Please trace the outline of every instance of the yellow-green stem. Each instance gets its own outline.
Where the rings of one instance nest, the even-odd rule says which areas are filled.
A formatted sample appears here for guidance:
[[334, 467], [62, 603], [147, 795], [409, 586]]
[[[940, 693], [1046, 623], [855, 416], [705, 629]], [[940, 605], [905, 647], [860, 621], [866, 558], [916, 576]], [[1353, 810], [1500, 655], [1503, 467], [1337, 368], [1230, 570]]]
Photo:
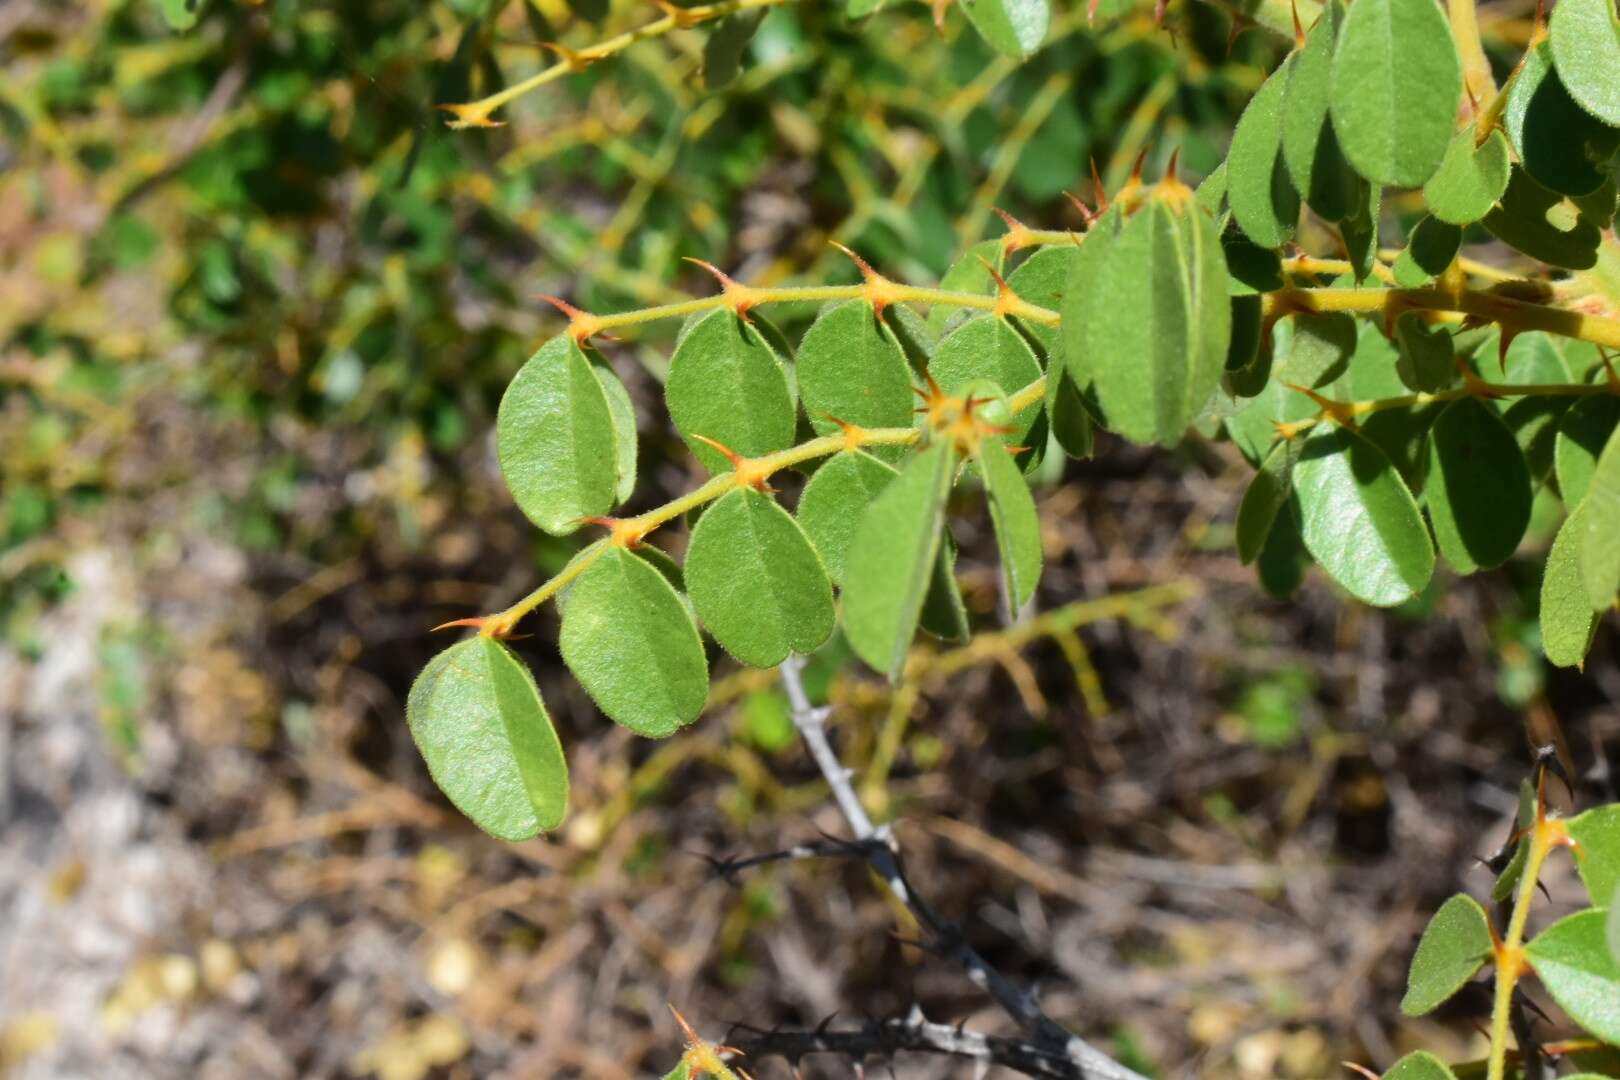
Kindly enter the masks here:
[[1490, 63], [1485, 53], [1478, 25], [1475, 0], [1447, 0], [1448, 14], [1453, 36], [1462, 62], [1465, 85], [1470, 101], [1488, 104], [1493, 99], [1496, 89]]
[[1530, 831], [1527, 841], [1530, 846], [1524, 866], [1507, 932], [1496, 952], [1496, 989], [1491, 1022], [1487, 1080], [1504, 1080], [1509, 1037], [1512, 995], [1523, 968], [1523, 938], [1540, 871], [1552, 847], [1544, 822], [1539, 821]]

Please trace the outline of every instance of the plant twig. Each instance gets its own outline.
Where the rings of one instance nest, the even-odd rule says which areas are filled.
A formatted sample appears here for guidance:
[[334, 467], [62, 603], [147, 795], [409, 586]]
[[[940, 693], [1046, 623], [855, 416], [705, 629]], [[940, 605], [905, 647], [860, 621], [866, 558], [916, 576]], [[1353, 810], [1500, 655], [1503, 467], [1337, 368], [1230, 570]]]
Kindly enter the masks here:
[[780, 1056], [795, 1064], [804, 1057], [815, 1054], [837, 1054], [858, 1062], [873, 1056], [889, 1057], [902, 1052], [931, 1054], [972, 1060], [984, 1066], [1000, 1066], [1034, 1077], [1083, 1078], [1100, 1074], [1087, 1072], [1072, 1058], [1024, 1041], [988, 1035], [930, 1021], [915, 1006], [906, 1017], [867, 1021], [857, 1028], [764, 1031], [739, 1024], [733, 1030], [747, 1035], [742, 1039], [728, 1033], [726, 1041], [750, 1058]]
[[841, 764], [827, 737], [825, 724], [831, 709], [811, 705], [800, 678], [804, 661], [792, 656], [779, 666], [782, 685], [789, 699], [793, 722], [825, 779], [857, 843], [866, 844], [867, 862], [894, 894], [910, 910], [929, 939], [929, 949], [958, 963], [972, 983], [986, 991], [1029, 1036], [1034, 1047], [1053, 1057], [1068, 1061], [1076, 1071], [1068, 1074], [1090, 1080], [1145, 1080], [1140, 1074], [1120, 1064], [1058, 1024], [1043, 1012], [1032, 994], [1003, 975], [969, 945], [957, 927], [942, 919], [908, 883], [890, 828], [874, 826], [851, 783], [851, 772]]

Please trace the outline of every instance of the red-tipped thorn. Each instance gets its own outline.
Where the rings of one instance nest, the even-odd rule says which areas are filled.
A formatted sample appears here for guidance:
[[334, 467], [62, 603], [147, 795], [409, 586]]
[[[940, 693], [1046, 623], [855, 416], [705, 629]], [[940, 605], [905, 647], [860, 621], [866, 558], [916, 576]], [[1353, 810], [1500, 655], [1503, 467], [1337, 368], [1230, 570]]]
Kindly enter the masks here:
[[829, 240], [830, 244], [841, 251], [854, 262], [864, 277], [869, 281], [879, 276], [867, 261], [847, 246], [835, 240]]
[[1003, 221], [1007, 228], [1003, 244], [1003, 252], [1009, 254], [1026, 246], [1030, 243], [1028, 227], [1000, 207], [991, 207], [992, 211]]
[[1178, 173], [1180, 147], [1178, 145], [1171, 153], [1165, 172], [1165, 179], [1173, 183], [1179, 182]]
[[578, 52], [560, 44], [552, 42], [539, 42], [540, 47], [554, 53], [567, 64], [571, 72], [577, 73], [583, 71], [596, 61], [597, 57], [585, 56]]
[[1304, 47], [1306, 36], [1300, 19], [1296, 0], [1291, 0], [1291, 9], [1295, 46], [1296, 50]]
[[1075, 209], [1080, 216], [1084, 225], [1088, 228], [1092, 225], [1098, 216], [1096, 211], [1089, 207], [1076, 195], [1064, 190], [1064, 195]]
[[722, 290], [722, 296], [728, 298], [735, 313], [746, 321], [750, 321], [748, 313], [753, 305], [749, 289], [741, 285], [717, 267], [704, 260], [686, 256], [683, 260], [703, 268], [718, 280]]
[[731, 465], [739, 485], [753, 487], [761, 492], [771, 490], [766, 483], [768, 472], [754, 467], [752, 460], [740, 454], [716, 440], [699, 434], [694, 434], [690, 437], [711, 447], [724, 456]]
[[1095, 157], [1091, 157], [1089, 163], [1094, 197], [1097, 213], [1105, 212], [1108, 207], [1108, 199], [1106, 191], [1098, 171]]
[[1357, 1073], [1367, 1080], [1379, 1080], [1379, 1075], [1364, 1066], [1351, 1062], [1346, 1061], [1341, 1063], [1342, 1066]]
[[1099, 4], [1099, 0], [1088, 0], [1087, 9], [1087, 21], [1088, 27], [1094, 26], [1095, 17]]
[[454, 628], [465, 628], [482, 629], [486, 622], [486, 617], [468, 617], [445, 622], [434, 626], [430, 632], [434, 632]]
[[1133, 165], [1130, 179], [1134, 182], [1140, 183], [1143, 174], [1145, 163], [1149, 148], [1144, 147], [1139, 153], [1137, 158]]

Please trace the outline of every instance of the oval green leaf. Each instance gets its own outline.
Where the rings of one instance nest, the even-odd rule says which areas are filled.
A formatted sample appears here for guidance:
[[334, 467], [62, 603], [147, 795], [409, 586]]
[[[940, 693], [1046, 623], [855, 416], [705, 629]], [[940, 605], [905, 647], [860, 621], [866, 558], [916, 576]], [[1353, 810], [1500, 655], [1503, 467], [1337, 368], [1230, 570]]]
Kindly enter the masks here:
[[1606, 611], [1613, 605], [1620, 586], [1620, 426], [1611, 432], [1593, 469], [1585, 499], [1586, 521], [1578, 555], [1588, 600], [1596, 610]]
[[1590, 909], [1567, 916], [1540, 933], [1525, 946], [1526, 958], [1554, 1000], [1586, 1031], [1604, 1041], [1620, 1045], [1620, 963], [1608, 950], [1606, 939], [1606, 909]]
[[1384, 1074], [1382, 1080], [1456, 1080], [1455, 1075], [1447, 1065], [1435, 1056], [1425, 1051], [1415, 1051], [1404, 1056]]
[[1594, 907], [1614, 906], [1620, 898], [1620, 850], [1620, 804], [1609, 804], [1588, 810], [1570, 819], [1567, 824], [1570, 834], [1580, 846], [1576, 865]]
[[1481, 220], [1506, 190], [1511, 170], [1508, 140], [1499, 129], [1493, 129], [1483, 143], [1476, 144], [1476, 128], [1472, 125], [1454, 135], [1436, 172], [1425, 184], [1423, 192], [1430, 213], [1438, 220], [1460, 226]]
[[1176, 443], [1218, 387], [1232, 333], [1227, 269], [1213, 219], [1197, 204], [1154, 192], [1140, 210], [1121, 225], [1117, 208], [1111, 208], [1091, 229], [1076, 261], [1063, 305], [1064, 367], [1096, 407], [1104, 425], [1137, 442]]
[[718, 442], [744, 457], [758, 457], [793, 445], [797, 411], [783, 365], [760, 333], [728, 309], [715, 309], [687, 325], [671, 358], [665, 393], [670, 418], [699, 461], [712, 473], [729, 471], [729, 463], [723, 454], [693, 437], [700, 435]]
[[[1028, 341], [1006, 319], [986, 315], [963, 323], [941, 340], [928, 366], [929, 374], [947, 394], [961, 394], [978, 381], [987, 380], [1008, 396], [1042, 377], [1041, 367]], [[1011, 439], [1018, 443], [1028, 434], [1041, 409], [1038, 402], [1013, 418]]]
[[1439, 551], [1456, 571], [1463, 574], [1500, 565], [1515, 551], [1528, 526], [1532, 500], [1530, 474], [1519, 444], [1496, 411], [1475, 398], [1462, 398], [1445, 407], [1432, 425], [1428, 446], [1428, 472], [1424, 487], [1426, 502]]
[[861, 450], [840, 452], [824, 462], [811, 478], [801, 494], [797, 509], [799, 523], [820, 555], [832, 582], [843, 585], [847, 552], [866, 507], [898, 474], [894, 468]]
[[615, 373], [604, 363], [593, 363], [592, 367], [603, 389], [612, 418], [614, 434], [616, 482], [615, 487], [615, 503], [624, 503], [634, 494], [637, 475], [638, 434], [634, 407], [626, 389]]
[[638, 734], [650, 738], [666, 737], [698, 717], [706, 701], [708, 684], [707, 661], [693, 616], [662, 572], [627, 550], [612, 546], [575, 580], [562, 600], [559, 644], [564, 662], [607, 717]]
[[619, 479], [616, 427], [611, 404], [593, 367], [570, 335], [562, 335], [547, 342], [525, 364], [506, 389], [499, 408], [496, 427], [497, 455], [503, 477], [519, 508], [537, 527], [556, 536], [575, 531], [586, 517], [604, 514], [614, 505]]
[[1045, 38], [1050, 18], [1050, 12], [1047, 0], [961, 0], [960, 6], [980, 35], [996, 50], [1016, 59], [1024, 59], [1038, 49]]
[[1434, 175], [1452, 138], [1462, 83], [1461, 67], [1447, 20], [1434, 0], [1354, 0], [1345, 17], [1334, 54], [1331, 77], [1331, 115], [1345, 156], [1362, 176], [1375, 184], [1417, 187]]
[[1493, 951], [1486, 911], [1471, 897], [1459, 894], [1450, 898], [1438, 909], [1424, 930], [1410, 967], [1406, 991], [1400, 1006], [1407, 1016], [1421, 1016], [1433, 1010], [1450, 998], [1476, 974]]
[[744, 663], [761, 668], [777, 665], [791, 653], [808, 654], [828, 640], [836, 624], [831, 583], [820, 559], [799, 524], [771, 498], [751, 488], [737, 488], [714, 503], [693, 528], [684, 568], [684, 580], [699, 618], [726, 651]]
[[1541, 584], [1539, 621], [1543, 651], [1553, 665], [1563, 667], [1581, 666], [1589, 649], [1597, 624], [1597, 614], [1588, 600], [1578, 556], [1585, 533], [1586, 506], [1581, 504], [1568, 516], [1556, 535], [1547, 559]]
[[908, 461], [898, 476], [866, 508], [847, 552], [843, 610], [847, 638], [858, 655], [874, 668], [898, 682], [936, 567], [943, 528], [945, 503], [956, 471], [954, 445], [941, 439]]
[[1283, 155], [1284, 97], [1295, 56], [1271, 74], [1249, 102], [1237, 124], [1227, 159], [1228, 202], [1236, 223], [1253, 242], [1263, 248], [1279, 248], [1293, 236], [1301, 204]]
[[1620, 424], [1620, 399], [1607, 395], [1595, 395], [1578, 399], [1560, 418], [1554, 449], [1554, 466], [1560, 493], [1567, 509], [1573, 510], [1585, 500], [1601, 454]]
[[1593, 116], [1612, 126], [1620, 127], [1620, 55], [1620, 24], [1612, 0], [1561, 0], [1554, 8], [1549, 27], [1551, 49], [1558, 70], [1569, 92], [1579, 104]]
[[1567, 214], [1562, 198], [1536, 181], [1518, 164], [1512, 167], [1508, 187], [1499, 201], [1482, 220], [1485, 227], [1496, 237], [1524, 254], [1552, 266], [1578, 270], [1589, 269], [1597, 264], [1597, 251], [1602, 235], [1600, 228], [1583, 216]]
[[894, 334], [877, 316], [869, 301], [857, 299], [826, 309], [802, 337], [795, 361], [800, 396], [814, 430], [823, 435], [839, 430], [832, 417], [865, 427], [910, 427], [914, 422], [914, 398], [911, 368]]
[[1033, 598], [1042, 567], [1042, 549], [1039, 517], [1031, 491], [1021, 472], [999, 438], [990, 437], [982, 441], [977, 455], [987, 491], [993, 526], [1001, 555], [1005, 594], [1015, 614]]
[[520, 841], [557, 827], [565, 815], [568, 798], [568, 775], [565, 757], [535, 682], [527, 667], [502, 643], [480, 635], [457, 644], [436, 655], [414, 681], [407, 700], [407, 723], [434, 781], [458, 809], [483, 830], [502, 840]]
[[1545, 39], [1529, 50], [1512, 82], [1502, 115], [1503, 128], [1517, 151], [1524, 170], [1539, 183], [1562, 195], [1585, 196], [1601, 188], [1609, 173], [1604, 165], [1620, 147], [1620, 129], [1610, 127], [1592, 116], [1571, 97], [1555, 65], [1551, 45]]
[[1390, 606], [1407, 601], [1425, 588], [1434, 569], [1434, 551], [1413, 495], [1383, 452], [1362, 436], [1336, 425], [1308, 436], [1292, 475], [1301, 511], [1301, 533], [1308, 551], [1332, 578], [1359, 599], [1376, 606]]
[[1265, 458], [1247, 489], [1239, 506], [1236, 524], [1237, 547], [1242, 563], [1247, 564], [1258, 558], [1264, 549], [1278, 515], [1287, 505], [1292, 495], [1292, 474], [1303, 440], [1280, 440]]
[[1322, 14], [1310, 31], [1303, 46], [1289, 63], [1282, 123], [1283, 155], [1296, 190], [1319, 216], [1328, 221], [1338, 222], [1355, 211], [1358, 202], [1364, 202], [1363, 183], [1343, 156], [1329, 111], [1331, 92], [1331, 62], [1337, 36], [1343, 17], [1343, 5], [1336, 2], [1324, 5]]

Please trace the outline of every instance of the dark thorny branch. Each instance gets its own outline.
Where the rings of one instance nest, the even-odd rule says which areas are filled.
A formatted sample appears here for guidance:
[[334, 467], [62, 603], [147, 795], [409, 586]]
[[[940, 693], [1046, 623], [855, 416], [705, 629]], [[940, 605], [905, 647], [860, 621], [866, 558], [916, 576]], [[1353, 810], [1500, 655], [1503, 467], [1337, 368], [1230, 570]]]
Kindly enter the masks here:
[[1100, 1075], [1094, 1071], [1089, 1073], [1067, 1053], [1042, 1048], [1029, 1042], [981, 1034], [957, 1027], [928, 1021], [917, 1007], [908, 1016], [867, 1021], [857, 1027], [836, 1028], [826, 1025], [813, 1030], [759, 1030], [740, 1024], [724, 1040], [751, 1059], [778, 1056], [794, 1062], [813, 1054], [835, 1054], [859, 1062], [874, 1056], [889, 1057], [899, 1053], [918, 1053], [948, 1056], [1011, 1069], [1033, 1077], [1078, 1078]]
[[[922, 1037], [935, 1029], [916, 1014], [901, 1023], [928, 1045], [895, 1049], [917, 1049], [946, 1054], [948, 1045], [976, 1051], [999, 1047], [1011, 1053], [1016, 1046], [1030, 1064], [1039, 1062], [1043, 1071], [1026, 1069], [1009, 1061], [1000, 1062], [1037, 1076], [1065, 1076], [1096, 1080], [1145, 1080], [1064, 1028], [1044, 1013], [1033, 995], [991, 966], [965, 939], [958, 927], [942, 918], [908, 883], [891, 830], [872, 823], [850, 782], [850, 772], [839, 761], [827, 737], [825, 723], [830, 709], [811, 706], [801, 681], [802, 661], [794, 656], [780, 666], [781, 681], [790, 701], [794, 725], [826, 781], [853, 835], [853, 843], [826, 848], [825, 854], [860, 854], [894, 894], [912, 912], [925, 936], [923, 946], [961, 966], [969, 980], [989, 994], [1029, 1037], [1027, 1043], [1011, 1043], [949, 1028], [952, 1039]], [[815, 1032], [815, 1039], [864, 1037], [869, 1044], [874, 1037], [869, 1029], [854, 1033]], [[819, 854], [826, 844], [802, 848], [805, 854], [783, 853], [763, 859], [808, 857], [812, 851]], [[720, 865], [735, 871], [741, 864], [731, 863]], [[787, 1049], [772, 1049], [770, 1053], [787, 1054]]]

